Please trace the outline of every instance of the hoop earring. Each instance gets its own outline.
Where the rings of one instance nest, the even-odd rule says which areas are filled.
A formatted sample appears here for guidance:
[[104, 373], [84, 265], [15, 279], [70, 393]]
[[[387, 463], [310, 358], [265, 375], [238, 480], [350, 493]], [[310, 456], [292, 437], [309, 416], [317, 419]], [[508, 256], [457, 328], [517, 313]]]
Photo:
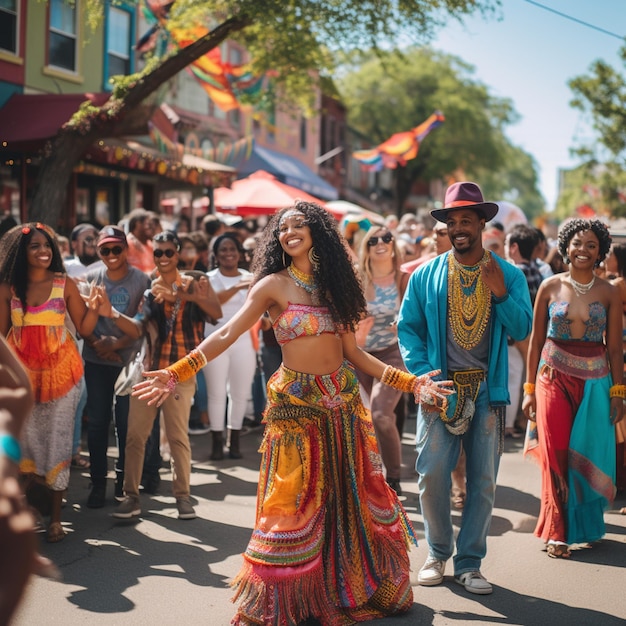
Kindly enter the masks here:
[[567, 256], [566, 255], [563, 259], [563, 261], [565, 265], [569, 265], [570, 261], [569, 257]]
[[308, 253], [308, 256], [309, 260], [314, 267], [317, 267], [319, 264], [319, 257], [314, 248], [315, 247], [311, 247]]
[[282, 252], [282, 258], [283, 264], [286, 268], [288, 264], [287, 265], [286, 254], [284, 250]]

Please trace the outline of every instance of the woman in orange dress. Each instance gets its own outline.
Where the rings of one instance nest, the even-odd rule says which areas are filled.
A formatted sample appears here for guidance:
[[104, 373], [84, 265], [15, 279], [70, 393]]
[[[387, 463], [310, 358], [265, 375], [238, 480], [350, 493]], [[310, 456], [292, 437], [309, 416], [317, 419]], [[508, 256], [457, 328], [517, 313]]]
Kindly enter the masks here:
[[63, 494], [68, 485], [72, 450], [74, 418], [79, 397], [83, 364], [74, 339], [64, 323], [68, 312], [78, 332], [84, 336], [91, 334], [98, 319], [98, 311], [105, 298], [101, 288], [92, 287], [86, 305], [74, 281], [66, 279], [63, 262], [52, 229], [38, 222], [14, 227], [3, 238], [3, 249], [0, 258], [0, 330], [23, 363], [29, 375], [35, 396], [35, 405], [21, 434], [22, 459], [20, 464], [25, 490], [35, 481], [44, 483], [51, 492], [51, 509], [47, 540], [53, 543], [62, 540], [66, 534], [61, 524], [61, 507]]

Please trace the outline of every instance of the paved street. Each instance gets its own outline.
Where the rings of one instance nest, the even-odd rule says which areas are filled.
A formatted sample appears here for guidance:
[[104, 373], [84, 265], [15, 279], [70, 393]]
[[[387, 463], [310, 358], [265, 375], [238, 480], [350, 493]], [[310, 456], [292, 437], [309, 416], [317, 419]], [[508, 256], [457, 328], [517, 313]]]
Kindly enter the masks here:
[[[209, 435], [192, 437], [193, 455], [192, 492], [197, 500], [198, 520], [179, 521], [169, 492], [171, 475], [163, 470], [160, 495], [142, 498], [143, 514], [139, 521], [123, 522], [109, 516], [114, 507], [110, 481], [110, 502], [103, 510], [86, 509], [89, 475], [74, 469], [63, 518], [70, 535], [60, 544], [42, 544], [42, 551], [61, 567], [63, 582], [34, 579], [14, 622], [15, 626], [47, 624], [123, 624], [163, 626], [227, 626], [233, 613], [227, 581], [236, 574], [253, 525], [259, 458], [256, 452], [262, 433], [256, 429], [242, 437], [243, 461], [208, 462]], [[487, 556], [482, 571], [495, 587], [492, 596], [471, 596], [452, 580], [452, 562], [448, 563], [446, 582], [437, 588], [414, 587], [416, 603], [407, 615], [370, 622], [379, 626], [516, 624], [538, 626], [617, 626], [626, 620], [626, 518], [616, 512], [626, 501], [623, 495], [606, 515], [608, 533], [602, 543], [575, 551], [570, 561], [549, 559], [532, 533], [539, 507], [539, 470], [521, 456], [521, 441], [508, 439], [501, 469]], [[404, 504], [421, 538], [424, 525], [419, 511], [410, 435], [404, 435]], [[411, 554], [415, 576], [427, 553], [424, 540]], [[415, 421], [407, 421], [407, 430], [415, 429]], [[457, 525], [461, 515], [454, 514]]]

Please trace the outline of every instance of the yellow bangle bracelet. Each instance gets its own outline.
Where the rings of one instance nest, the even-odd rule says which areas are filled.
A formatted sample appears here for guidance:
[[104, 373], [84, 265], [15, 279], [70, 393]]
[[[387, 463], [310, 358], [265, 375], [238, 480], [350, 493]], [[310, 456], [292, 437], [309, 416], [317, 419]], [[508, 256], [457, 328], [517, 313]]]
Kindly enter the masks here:
[[183, 382], [191, 378], [203, 367], [208, 363], [205, 355], [200, 349], [194, 349], [181, 359], [166, 368], [172, 375], [176, 383]]
[[611, 398], [618, 397], [626, 400], [626, 385], [622, 384], [616, 384], [611, 387], [609, 391], [609, 397]]
[[387, 365], [381, 378], [381, 382], [393, 388], [406, 392], [413, 393], [417, 377], [413, 375], [394, 367]]
[[529, 395], [533, 395], [535, 392], [535, 383], [526, 382], [523, 384], [523, 388], [524, 394]]

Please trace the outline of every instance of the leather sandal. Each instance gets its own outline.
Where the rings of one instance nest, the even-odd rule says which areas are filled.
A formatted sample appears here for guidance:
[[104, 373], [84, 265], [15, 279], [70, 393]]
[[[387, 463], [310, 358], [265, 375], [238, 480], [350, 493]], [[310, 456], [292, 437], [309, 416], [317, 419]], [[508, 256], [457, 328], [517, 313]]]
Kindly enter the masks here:
[[66, 533], [61, 523], [59, 522], [53, 522], [48, 526], [48, 531], [46, 537], [47, 542], [52, 543], [56, 543], [62, 541], [66, 537]]
[[547, 546], [547, 553], [549, 557], [554, 558], [562, 558], [567, 559], [571, 557], [571, 553], [567, 544], [561, 544], [549, 543]]

